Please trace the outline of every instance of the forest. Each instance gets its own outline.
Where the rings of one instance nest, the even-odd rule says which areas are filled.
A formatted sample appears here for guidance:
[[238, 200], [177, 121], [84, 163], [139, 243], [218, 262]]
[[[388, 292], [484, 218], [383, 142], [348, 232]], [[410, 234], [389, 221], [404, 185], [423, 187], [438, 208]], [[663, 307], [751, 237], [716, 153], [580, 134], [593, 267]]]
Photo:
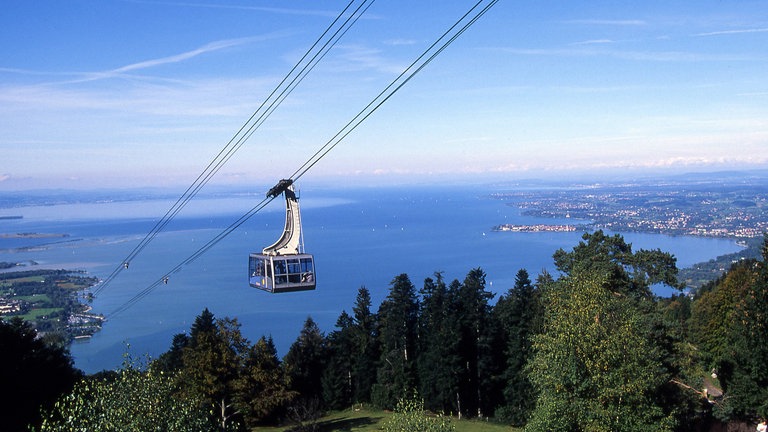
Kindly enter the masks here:
[[[265, 425], [285, 425], [293, 430], [316, 430], [313, 422], [325, 412], [365, 406], [419, 414], [392, 419], [383, 430], [453, 430], [449, 419], [479, 418], [532, 431], [708, 431], [715, 423], [753, 424], [768, 415], [768, 280], [768, 237], [763, 238], [762, 258], [737, 261], [723, 276], [688, 295], [678, 281], [675, 257], [660, 250], [635, 250], [620, 236], [597, 231], [585, 234], [572, 250], [557, 250], [553, 255], [557, 276], [544, 272], [532, 277], [525, 268], [517, 270], [515, 284], [497, 298], [488, 288], [482, 268], [471, 269], [463, 280], [447, 280], [441, 272], [417, 285], [405, 273], [392, 278], [387, 297], [374, 309], [368, 289], [360, 287], [351, 312], [341, 311], [334, 329], [325, 335], [310, 316], [286, 354], [281, 359], [270, 337], [247, 341], [236, 318], [218, 316], [204, 308], [187, 333], [176, 334], [169, 349], [156, 359], [126, 358], [123, 368], [82, 377], [64, 349], [45, 346], [22, 321], [0, 322], [3, 351], [0, 371], [6, 392], [23, 392], [28, 397], [0, 408], [9, 430], [71, 431], [80, 430], [248, 430]], [[682, 289], [678, 295], [658, 298], [651, 289], [658, 283]], [[28, 376], [49, 381], [47, 395], [34, 395]], [[45, 377], [37, 370], [47, 362], [69, 372]]]

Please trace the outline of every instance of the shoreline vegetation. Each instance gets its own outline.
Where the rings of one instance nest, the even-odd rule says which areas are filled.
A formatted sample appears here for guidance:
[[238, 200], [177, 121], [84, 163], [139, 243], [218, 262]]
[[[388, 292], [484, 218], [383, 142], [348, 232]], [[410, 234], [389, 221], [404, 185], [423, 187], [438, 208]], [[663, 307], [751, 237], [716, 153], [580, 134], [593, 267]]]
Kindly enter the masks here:
[[[100, 330], [105, 319], [103, 315], [91, 313], [93, 308], [88, 304], [94, 299], [89, 289], [99, 282], [98, 278], [86, 275], [84, 270], [48, 269], [35, 269], [0, 273], [0, 317], [5, 321], [17, 316], [32, 324], [37, 331], [44, 335], [53, 335], [67, 345], [74, 340], [87, 339]], [[24, 266], [20, 263], [0, 262], [0, 267], [5, 269]]]

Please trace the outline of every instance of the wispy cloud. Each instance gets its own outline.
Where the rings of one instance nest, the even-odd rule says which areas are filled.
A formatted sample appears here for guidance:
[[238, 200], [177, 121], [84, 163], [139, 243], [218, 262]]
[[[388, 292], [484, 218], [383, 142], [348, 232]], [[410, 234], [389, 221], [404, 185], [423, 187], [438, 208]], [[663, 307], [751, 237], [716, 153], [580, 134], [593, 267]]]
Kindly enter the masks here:
[[390, 46], [397, 46], [414, 45], [418, 42], [417, 41], [413, 39], [392, 39], [384, 41], [384, 44]]
[[245, 44], [254, 40], [254, 38], [243, 38], [239, 39], [224, 40], [212, 42], [190, 51], [166, 57], [139, 62], [120, 67], [107, 72], [107, 74], [118, 74], [131, 71], [145, 69], [167, 64], [177, 63], [208, 53]]
[[268, 40], [278, 36], [277, 34], [270, 35], [251, 37], [214, 41], [189, 51], [165, 57], [137, 62], [106, 71], [98, 72], [86, 73], [81, 81], [89, 81], [117, 77], [129, 72], [153, 68], [164, 65], [178, 63], [206, 54], [258, 41]]
[[641, 51], [606, 49], [597, 49], [596, 44], [592, 45], [596, 47], [590, 49], [588, 44], [580, 48], [572, 45], [574, 48], [543, 48], [539, 49], [521, 48], [496, 48], [496, 49], [507, 53], [519, 55], [570, 57], [610, 57], [628, 60], [663, 62], [676, 62], [715, 61], [746, 61], [754, 59], [748, 56], [735, 54], [720, 54], [698, 53], [683, 51]]
[[341, 61], [341, 66], [336, 65], [347, 70], [373, 70], [389, 74], [402, 72], [404, 65], [399, 63], [386, 60], [382, 55], [380, 50], [360, 44], [341, 44], [336, 46], [340, 53], [337, 58]]
[[248, 10], [266, 12], [277, 14], [292, 15], [311, 16], [334, 17], [338, 15], [339, 12], [308, 9], [300, 9], [282, 8], [255, 6], [231, 5], [215, 3], [176, 2], [168, 1], [159, 1], [131, 0], [123, 0], [132, 3], [165, 6], [201, 8], [216, 9]]
[[729, 30], [720, 31], [716, 31], [696, 34], [696, 36], [704, 37], [707, 36], [732, 35], [736, 34], [759, 33], [763, 33], [768, 32], [768, 28], [755, 28], [751, 29]]
[[610, 44], [615, 43], [615, 41], [608, 39], [592, 39], [594, 40], [589, 40], [576, 42], [569, 44], [573, 46], [586, 45], [597, 45]]

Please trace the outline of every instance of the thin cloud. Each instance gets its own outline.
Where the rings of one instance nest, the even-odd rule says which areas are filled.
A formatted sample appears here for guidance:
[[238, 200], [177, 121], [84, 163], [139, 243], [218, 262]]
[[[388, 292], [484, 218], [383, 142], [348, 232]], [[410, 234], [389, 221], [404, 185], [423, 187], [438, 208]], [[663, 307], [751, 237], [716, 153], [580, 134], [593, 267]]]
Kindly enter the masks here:
[[245, 38], [243, 39], [234, 39], [211, 42], [196, 49], [175, 55], [162, 58], [154, 59], [128, 65], [109, 71], [108, 74], [118, 74], [131, 71], [145, 69], [167, 64], [171, 64], [180, 62], [211, 52], [213, 52], [243, 44], [252, 40], [252, 38]]
[[571, 43], [570, 45], [576, 46], [583, 45], [595, 45], [610, 44], [615, 43], [615, 41], [608, 39], [595, 39], [593, 40], [589, 40]]
[[165, 65], [179, 63], [206, 54], [246, 44], [257, 41], [261, 41], [273, 39], [282, 36], [284, 33], [271, 33], [273, 34], [251, 37], [222, 40], [211, 42], [195, 49], [181, 53], [165, 57], [137, 62], [106, 71], [94, 72], [87, 72], [78, 74], [81, 78], [68, 81], [59, 84], [69, 84], [87, 82], [118, 77], [126, 77], [128, 73], [157, 67]]
[[383, 42], [385, 43], [383, 44], [390, 46], [399, 46], [414, 45], [418, 42], [417, 41], [413, 39], [391, 39]]
[[162, 6], [189, 7], [200, 8], [219, 9], [248, 10], [266, 12], [277, 14], [294, 15], [311, 16], [334, 17], [338, 15], [338, 12], [304, 9], [277, 8], [271, 7], [251, 6], [231, 5], [212, 3], [176, 2], [161, 1], [157, 2], [153, 1], [133, 0], [124, 0], [131, 3], [144, 4]]
[[211, 42], [193, 50], [171, 56], [155, 59], [139, 62], [120, 67], [97, 75], [113, 76], [128, 72], [150, 68], [163, 65], [177, 63], [185, 61], [201, 55], [226, 49], [242, 45], [259, 40], [264, 40], [268, 37], [261, 36], [257, 37], [253, 37], [223, 40]]
[[768, 28], [757, 28], [755, 29], [729, 30], [709, 32], [696, 34], [696, 36], [704, 37], [708, 36], [729, 35], [738, 34], [757, 33], [761, 33], [768, 32]]
[[628, 60], [643, 61], [666, 62], [686, 62], [709, 61], [748, 61], [754, 59], [748, 56], [733, 54], [705, 54], [681, 51], [628, 51], [604, 49], [590, 49], [588, 45], [581, 48], [551, 48], [537, 49], [515, 48], [497, 48], [497, 50], [508, 53], [518, 55], [545, 56], [568, 57], [610, 57]]
[[348, 70], [373, 70], [385, 73], [400, 73], [404, 66], [400, 64], [391, 62], [383, 58], [382, 54], [380, 50], [363, 45], [357, 44], [343, 44], [336, 47], [339, 51], [338, 58], [343, 61], [343, 65], [338, 67]]

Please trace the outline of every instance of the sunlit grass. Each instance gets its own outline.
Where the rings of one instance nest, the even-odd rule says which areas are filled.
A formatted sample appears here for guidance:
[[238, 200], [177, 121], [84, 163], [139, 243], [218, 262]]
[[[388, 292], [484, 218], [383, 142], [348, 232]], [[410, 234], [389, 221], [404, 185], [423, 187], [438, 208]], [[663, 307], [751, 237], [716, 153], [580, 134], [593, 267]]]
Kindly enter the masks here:
[[[380, 431], [385, 421], [391, 416], [391, 412], [366, 408], [358, 410], [348, 410], [332, 412], [317, 421], [317, 431], [321, 432], [344, 431], [352, 432], [373, 431]], [[455, 417], [451, 420], [458, 432], [485, 432], [518, 431], [522, 430], [488, 421], [470, 420], [459, 420]], [[282, 427], [260, 427], [252, 429], [253, 432], [284, 432], [289, 430], [294, 426], [284, 426]]]

